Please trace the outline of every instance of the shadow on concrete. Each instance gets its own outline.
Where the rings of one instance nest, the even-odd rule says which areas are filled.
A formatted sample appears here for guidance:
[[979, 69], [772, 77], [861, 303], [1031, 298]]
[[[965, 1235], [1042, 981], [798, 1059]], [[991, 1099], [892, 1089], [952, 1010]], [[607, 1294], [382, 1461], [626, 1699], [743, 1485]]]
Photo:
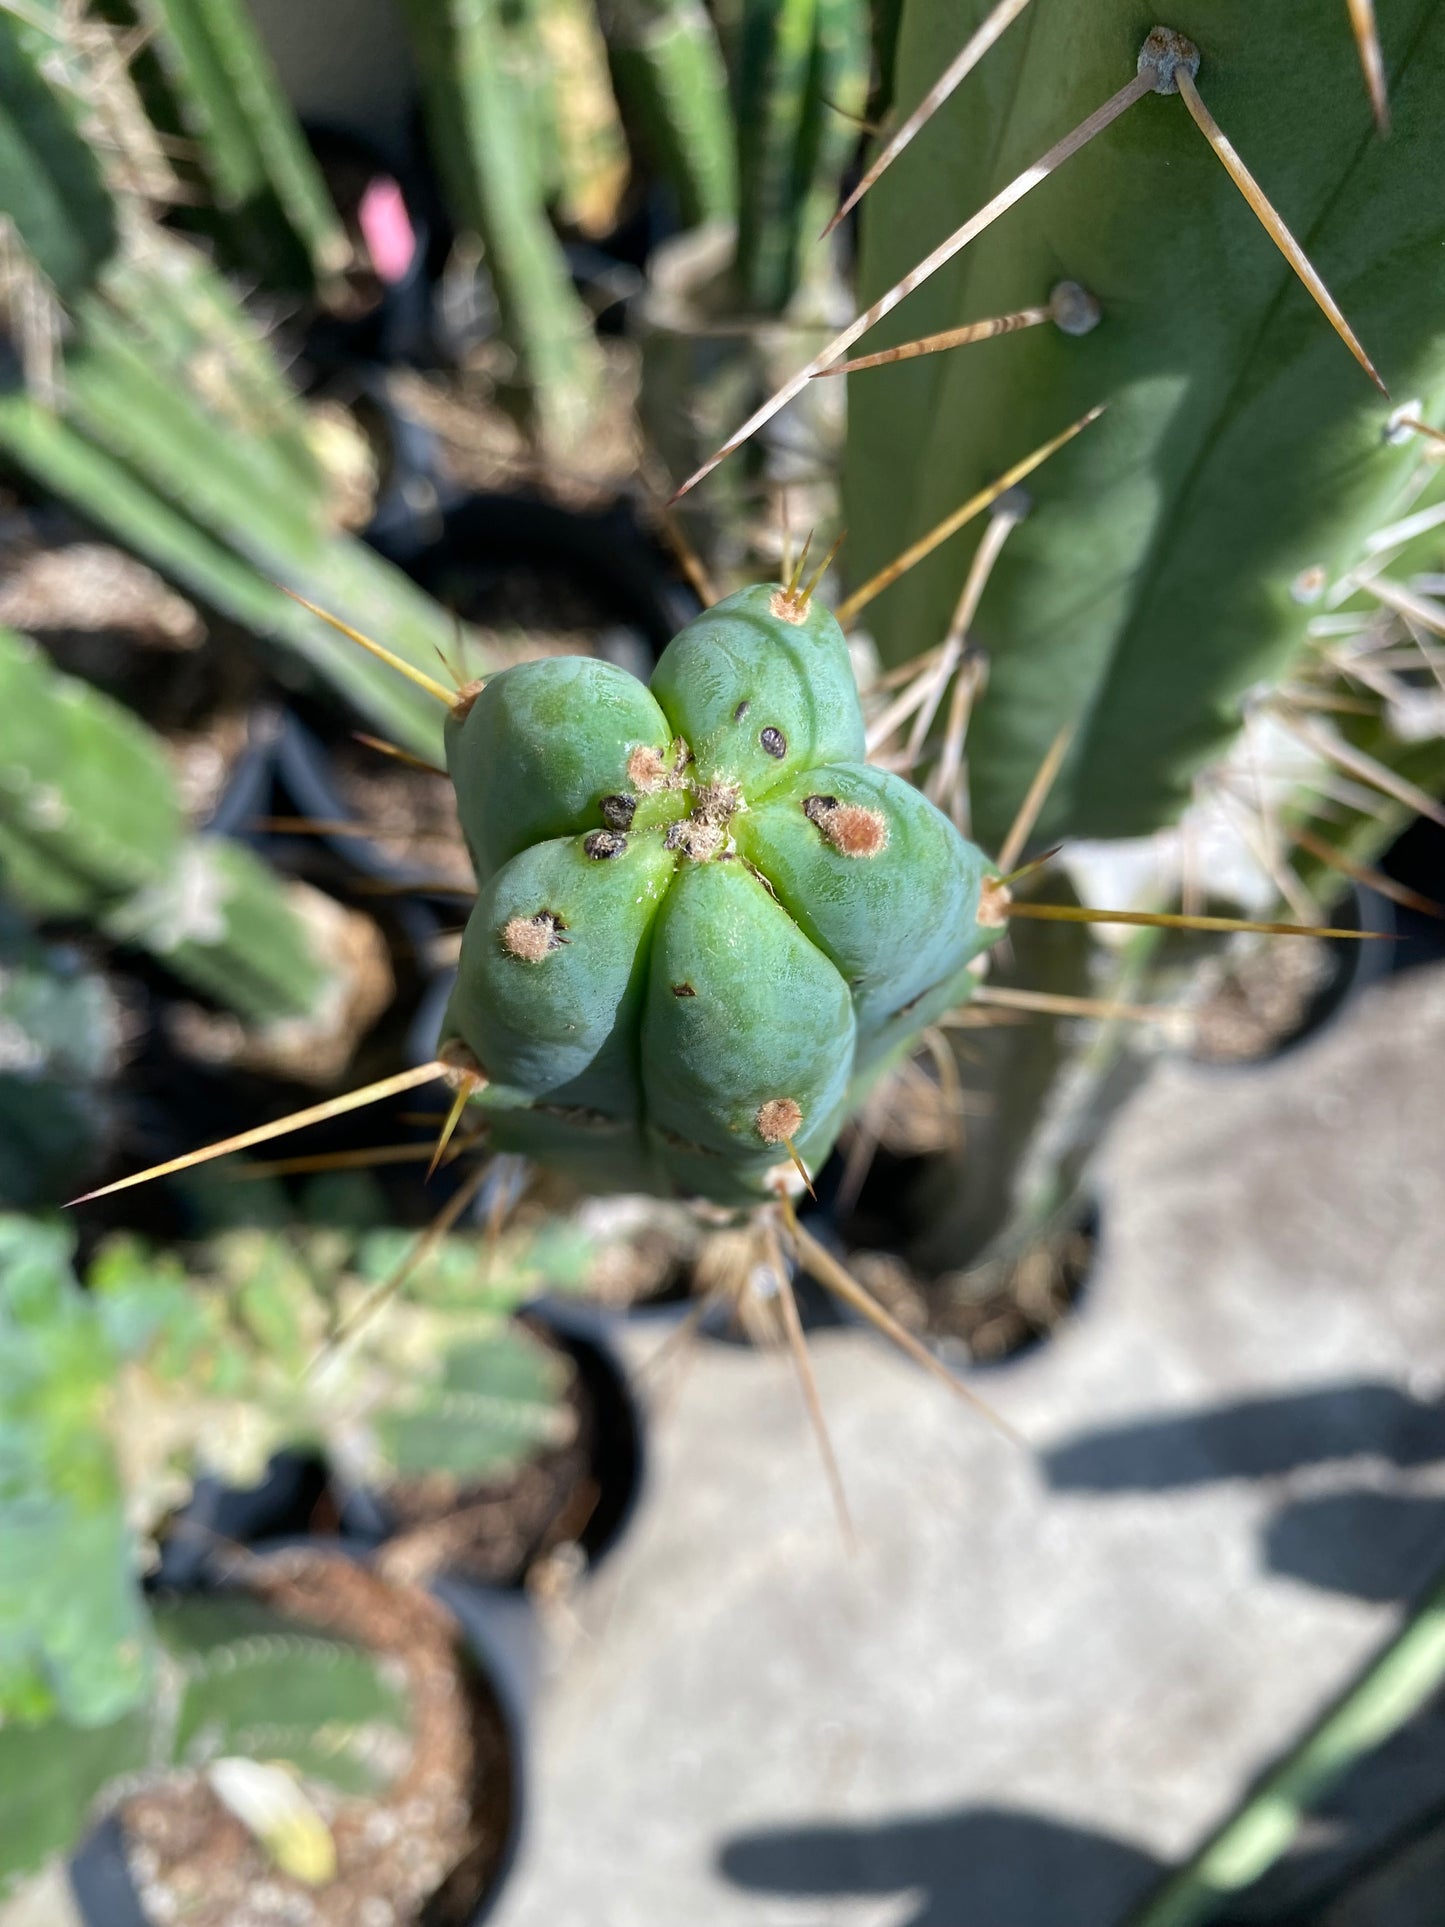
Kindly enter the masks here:
[[[1227, 1480], [1278, 1477], [1318, 1464], [1372, 1458], [1410, 1469], [1445, 1463], [1445, 1405], [1419, 1400], [1388, 1382], [1358, 1381], [1261, 1398], [1089, 1433], [1055, 1445], [1039, 1457], [1046, 1479], [1054, 1491], [1108, 1493], [1173, 1491]], [[1360, 1484], [1350, 1490], [1283, 1500], [1262, 1532], [1262, 1559], [1268, 1569], [1314, 1586], [1379, 1603], [1409, 1599], [1440, 1565], [1445, 1544], [1445, 1498], [1385, 1493]]]
[[[1163, 1872], [1151, 1855], [1118, 1839], [1027, 1812], [975, 1807], [936, 1815], [760, 1832], [727, 1842], [719, 1855], [722, 1874], [745, 1889], [817, 1901], [899, 1896], [899, 1927], [1114, 1927]], [[1445, 1406], [1420, 1400], [1388, 1382], [1358, 1380], [1079, 1435], [1040, 1455], [1046, 1478], [1056, 1492], [1166, 1492], [1225, 1480], [1278, 1478], [1314, 1465], [1372, 1459], [1411, 1469], [1445, 1462]], [[1438, 1698], [1351, 1770], [1318, 1804], [1299, 1841], [1253, 1888], [1231, 1898], [1227, 1918], [1233, 1923], [1312, 1923], [1359, 1868], [1405, 1826], [1445, 1801], [1445, 1698]], [[1358, 1483], [1343, 1491], [1283, 1498], [1262, 1531], [1262, 1559], [1270, 1570], [1310, 1585], [1380, 1603], [1409, 1600], [1439, 1569], [1445, 1537], [1445, 1497], [1380, 1492]]]
[[1440, 1566], [1445, 1539], [1445, 1497], [1381, 1493], [1364, 1489], [1309, 1497], [1286, 1503], [1271, 1517], [1261, 1537], [1264, 1560], [1269, 1569], [1323, 1589], [1344, 1592], [1378, 1603], [1406, 1600], [1422, 1588]]
[[1326, 1461], [1370, 1455], [1384, 1458], [1401, 1467], [1415, 1467], [1445, 1459], [1445, 1406], [1417, 1400], [1394, 1384], [1362, 1380], [1314, 1388], [1308, 1391], [1242, 1400], [1206, 1410], [1090, 1433], [1055, 1446], [1040, 1456], [1050, 1487], [1060, 1491], [1162, 1491], [1232, 1479], [1274, 1476]]
[[[1421, 1401], [1394, 1384], [1364, 1380], [1239, 1401], [1207, 1410], [1146, 1420], [1061, 1441], [1040, 1458], [1046, 1477], [1055, 1492], [1117, 1493], [1168, 1492], [1227, 1480], [1280, 1478], [1308, 1467], [1372, 1459], [1410, 1470], [1445, 1463], [1445, 1405]], [[1234, 1898], [1223, 1920], [1295, 1927], [1315, 1922], [1343, 1884], [1402, 1827], [1445, 1802], [1445, 1696], [1439, 1696], [1387, 1741], [1355, 1764], [1315, 1807], [1301, 1838], [1249, 1891]], [[1445, 1561], [1445, 1496], [1380, 1491], [1364, 1483], [1364, 1464], [1344, 1472], [1346, 1489], [1281, 1498], [1261, 1530], [1260, 1558], [1266, 1570], [1311, 1586], [1380, 1604], [1408, 1603], [1432, 1581]], [[1445, 1900], [1433, 1918], [1445, 1922]]]
[[726, 1843], [719, 1853], [719, 1870], [738, 1887], [773, 1896], [821, 1900], [898, 1895], [914, 1897], [913, 1911], [897, 1914], [898, 1927], [1110, 1927], [1159, 1875], [1162, 1868], [1150, 1855], [1111, 1837], [1024, 1812], [976, 1807], [932, 1815], [849, 1823], [830, 1823], [744, 1835]]

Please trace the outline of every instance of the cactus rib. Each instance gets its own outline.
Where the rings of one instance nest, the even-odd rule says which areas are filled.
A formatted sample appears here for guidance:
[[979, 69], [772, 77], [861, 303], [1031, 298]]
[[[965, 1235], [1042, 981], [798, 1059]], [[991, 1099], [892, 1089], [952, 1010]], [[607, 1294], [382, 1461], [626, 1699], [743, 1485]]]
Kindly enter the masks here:
[[728, 107], [728, 82], [717, 32], [701, 0], [614, 0], [605, 17], [610, 56], [619, 96], [637, 123], [640, 141], [660, 177], [672, 186], [685, 227], [716, 221], [735, 221], [737, 213], [737, 162]]
[[404, 0], [402, 9], [418, 68], [435, 157], [457, 222], [482, 238], [507, 340], [519, 358], [543, 441], [564, 449], [585, 430], [598, 399], [603, 367], [587, 314], [572, 286], [562, 251], [546, 219], [543, 186], [527, 156], [520, 104], [507, 80], [504, 55], [507, 26], [499, 0]]

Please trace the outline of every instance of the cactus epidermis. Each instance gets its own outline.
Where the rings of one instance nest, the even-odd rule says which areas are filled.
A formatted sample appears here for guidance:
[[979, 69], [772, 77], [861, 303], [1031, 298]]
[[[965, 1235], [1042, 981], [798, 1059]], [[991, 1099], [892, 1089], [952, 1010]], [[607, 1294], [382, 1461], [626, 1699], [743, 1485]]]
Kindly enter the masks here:
[[971, 961], [999, 932], [977, 917], [987, 862], [936, 808], [900, 777], [866, 765], [864, 727], [846, 642], [831, 613], [807, 596], [760, 584], [728, 597], [674, 637], [647, 687], [622, 670], [591, 658], [533, 661], [501, 672], [452, 713], [447, 756], [480, 886], [443, 1032], [442, 1056], [486, 1077], [493, 1143], [570, 1169], [590, 1185], [693, 1193], [738, 1205], [766, 1195], [794, 1170], [790, 1150], [816, 1169], [867, 1080], [930, 1021], [968, 995]]

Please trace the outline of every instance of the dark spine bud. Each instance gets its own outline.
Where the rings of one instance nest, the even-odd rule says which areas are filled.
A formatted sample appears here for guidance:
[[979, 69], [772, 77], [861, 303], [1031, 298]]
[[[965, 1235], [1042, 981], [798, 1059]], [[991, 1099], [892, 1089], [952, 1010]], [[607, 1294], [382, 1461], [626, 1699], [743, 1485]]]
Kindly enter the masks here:
[[583, 847], [588, 857], [597, 860], [605, 860], [620, 856], [627, 848], [627, 836], [615, 830], [594, 830], [584, 838]]
[[770, 756], [780, 760], [787, 754], [787, 740], [780, 730], [772, 726], [767, 726], [760, 733], [760, 741], [763, 748]]
[[630, 829], [637, 807], [637, 797], [626, 793], [618, 793], [602, 797], [599, 809], [605, 823], [614, 830], [623, 831]]

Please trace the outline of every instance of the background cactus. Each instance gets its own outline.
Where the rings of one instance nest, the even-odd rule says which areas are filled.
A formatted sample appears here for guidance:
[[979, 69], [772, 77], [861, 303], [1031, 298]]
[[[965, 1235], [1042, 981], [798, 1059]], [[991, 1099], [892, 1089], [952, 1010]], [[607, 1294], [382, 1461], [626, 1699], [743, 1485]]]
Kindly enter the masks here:
[[[36, 132], [0, 150], [0, 203], [20, 210], [15, 244], [54, 295], [63, 296], [63, 374], [26, 385], [27, 342], [0, 346], [0, 455], [195, 595], [308, 666], [389, 733], [432, 755], [439, 747], [430, 703], [389, 671], [343, 642], [325, 622], [282, 592], [281, 583], [341, 619], [385, 630], [391, 651], [424, 670], [459, 642], [456, 623], [372, 550], [334, 529], [325, 475], [308, 437], [304, 412], [255, 327], [222, 279], [196, 250], [157, 230], [129, 185], [104, 184], [75, 122], [79, 106], [51, 84], [45, 36], [16, 27], [12, 50], [26, 101], [17, 101], [17, 124]], [[47, 261], [48, 234], [74, 231], [73, 261]], [[113, 48], [116, 89], [125, 90], [124, 65]]]
[[51, 87], [41, 75], [41, 62], [53, 50], [43, 28], [8, 12], [0, 17], [0, 103], [4, 124], [0, 134], [0, 178], [5, 184], [5, 219], [51, 289], [64, 298], [88, 286], [117, 243], [117, 222], [97, 159], [80, 135], [80, 104]]
[[[1330, 689], [1319, 618], [1368, 606], [1372, 574], [1413, 565], [1380, 531], [1435, 498], [1430, 439], [1392, 430], [1392, 407], [1354, 366], [1175, 96], [1147, 95], [925, 282], [867, 336], [870, 351], [1043, 302], [1064, 275], [1099, 301], [1099, 326], [1076, 338], [1050, 324], [849, 376], [848, 569], [864, 580], [1027, 447], [1102, 401], [1108, 412], [1030, 482], [1036, 505], [997, 560], [968, 632], [988, 671], [967, 726], [972, 833], [995, 845], [1061, 729], [1074, 731], [1035, 837], [1136, 837], [1175, 823], [1237, 737], [1247, 707], [1297, 731], [1307, 708], [1362, 694], [1352, 679]], [[1376, 134], [1347, 20], [1287, 6], [1264, 20], [1228, 0], [1172, 20], [1200, 49], [1199, 89], [1336, 295], [1406, 416], [1433, 420], [1445, 374], [1434, 281], [1440, 215], [1421, 185], [1441, 156], [1431, 108], [1445, 51], [1437, 10], [1407, 5], [1381, 21], [1395, 130], [1387, 142]], [[1037, 0], [874, 187], [862, 207], [860, 309], [911, 271], [938, 242], [1128, 79], [1151, 21], [1124, 4], [1093, 10], [1085, 38], [1069, 10]], [[968, 1151], [927, 1171], [915, 1196], [915, 1260], [930, 1274], [1015, 1248], [1077, 1203], [1077, 1172], [1130, 1056], [1120, 1025], [1079, 1059], [1064, 1021], [1046, 1019], [1036, 1035], [992, 1035], [965, 1074], [1016, 1127], [971, 1133]], [[1339, 893], [1339, 868], [1291, 847], [1281, 822], [1367, 863], [1409, 806], [1388, 794], [1393, 763], [1430, 787], [1440, 779], [1439, 722], [1404, 741], [1386, 707], [1376, 720], [1308, 714], [1314, 767], [1295, 788], [1275, 786], [1261, 827], [1270, 896], [1291, 863], [1318, 903]], [[944, 637], [978, 542], [946, 542], [877, 599], [867, 618], [886, 664], [900, 664]], [[997, 981], [1087, 995], [1157, 995], [1138, 945], [1122, 953], [1039, 929], [1024, 933]], [[903, 0], [895, 50], [896, 115], [911, 112], [989, 9]], [[1374, 802], [1341, 813], [1329, 746], [1355, 737], [1385, 768]], [[1413, 567], [1429, 566], [1430, 530], [1416, 537]], [[937, 747], [918, 760], [919, 781], [931, 782]], [[1161, 874], [1179, 883], [1177, 848]]]
[[602, 16], [619, 99], [633, 118], [642, 152], [673, 193], [684, 228], [708, 222], [735, 222], [737, 215], [737, 157], [728, 98], [727, 72], [717, 32], [702, 0], [613, 0]]
[[[168, 1773], [203, 1772], [221, 1762], [255, 1762], [344, 1796], [381, 1796], [395, 1779], [408, 1755], [413, 1720], [404, 1683], [388, 1658], [299, 1622], [257, 1598], [241, 1593], [164, 1600], [152, 1608], [154, 1675], [145, 1703], [119, 1719], [84, 1729], [62, 1719], [0, 1728], [0, 1800], [8, 1819], [0, 1855], [0, 1898], [52, 1856], [74, 1849], [98, 1800]], [[294, 1842], [283, 1838], [265, 1842], [284, 1871]], [[312, 1825], [326, 1826], [311, 1808]]]
[[543, 443], [558, 452], [578, 444], [597, 409], [604, 366], [586, 309], [571, 284], [565, 258], [546, 216], [547, 193], [530, 133], [528, 89], [514, 75], [517, 39], [531, 36], [534, 8], [507, 10], [494, 0], [406, 0], [403, 8], [426, 102], [429, 141], [459, 227], [480, 236], [502, 317], [502, 331], [521, 363], [519, 371]]
[[245, 847], [225, 839], [190, 835], [161, 742], [126, 711], [89, 685], [58, 673], [36, 645], [0, 629], [0, 702], [5, 714], [5, 768], [0, 783], [0, 870], [8, 891], [35, 915], [90, 921], [118, 941], [142, 946], [182, 979], [254, 1024], [318, 1016], [337, 994], [339, 968], [322, 952], [322, 929], [306, 914], [314, 893], [282, 881]]
[[56, 1712], [80, 1726], [103, 1725], [137, 1703], [147, 1685], [147, 1643], [145, 1620], [132, 1566], [123, 1490], [101, 1426], [115, 1355], [104, 1330], [79, 1288], [70, 1267], [70, 1237], [60, 1229], [17, 1217], [0, 1218], [0, 1409], [6, 1442], [6, 1480], [0, 1492], [0, 1707], [7, 1720], [34, 1721]]
[[[1137, 835], [1173, 818], [1188, 800], [1191, 779], [1234, 735], [1243, 693], [1298, 658], [1310, 610], [1293, 587], [1312, 568], [1341, 576], [1394, 507], [1419, 459], [1419, 444], [1385, 435], [1391, 407], [1350, 363], [1175, 97], [1147, 96], [930, 280], [868, 338], [870, 349], [1042, 301], [1063, 273], [1096, 295], [1104, 319], [1081, 339], [1048, 326], [850, 378], [849, 565], [863, 579], [1025, 449], [1104, 400], [1106, 417], [1038, 476], [1036, 510], [999, 560], [973, 629], [990, 658], [990, 681], [969, 728], [974, 822], [984, 841], [999, 838], [1059, 728], [1078, 726], [1039, 835]], [[1445, 56], [1445, 29], [1428, 5], [1394, 7], [1382, 22], [1395, 125], [1389, 142], [1376, 136], [1344, 10], [1327, 22], [1307, 6], [1273, 8], [1267, 23], [1234, 0], [1205, 0], [1177, 22], [1201, 49], [1200, 89], [1316, 262], [1394, 393], [1433, 406], [1444, 380], [1432, 283], [1439, 215], [1420, 185], [1440, 157], [1430, 106]], [[864, 201], [860, 306], [896, 282], [947, 232], [1130, 77], [1148, 22], [1123, 3], [1093, 10], [1086, 43], [1066, 8], [1035, 2]], [[901, 661], [945, 633], [974, 544], [945, 545], [878, 600], [869, 619], [886, 661]], [[898, 110], [911, 110], [988, 8], [904, 0], [897, 51]]]
[[673, 638], [647, 690], [624, 672], [593, 661], [534, 663], [503, 672], [452, 712], [447, 753], [482, 893], [469, 919], [456, 988], [442, 1026], [441, 1054], [463, 1073], [483, 1076], [492, 1143], [573, 1167], [592, 1185], [697, 1193], [728, 1204], [766, 1197], [792, 1161], [821, 1166], [845, 1117], [880, 1069], [971, 989], [970, 963], [1002, 927], [980, 899], [987, 865], [932, 805], [900, 778], [865, 767], [862, 717], [845, 641], [830, 613], [803, 592], [762, 585], [727, 598]]
[[102, 10], [117, 26], [143, 29], [147, 39], [140, 70], [146, 107], [160, 131], [183, 138], [190, 158], [179, 166], [182, 177], [201, 189], [200, 223], [217, 234], [230, 259], [263, 275], [269, 284], [337, 293], [341, 276], [353, 258], [343, 224], [272, 66], [245, 0], [105, 0]]
[[540, 1288], [580, 1280], [591, 1246], [561, 1229], [508, 1235], [493, 1247], [457, 1235], [416, 1256], [402, 1234], [241, 1229], [219, 1232], [186, 1263], [129, 1237], [105, 1243], [78, 1284], [68, 1232], [30, 1219], [0, 1216], [0, 1431], [10, 1442], [6, 1485], [0, 1493], [0, 1709], [7, 1719], [33, 1720], [54, 1713], [83, 1728], [118, 1718], [145, 1693], [154, 1644], [139, 1590], [141, 1552], [205, 1471], [244, 1486], [260, 1479], [270, 1454], [284, 1444], [319, 1446], [350, 1481], [375, 1484], [434, 1470], [467, 1480], [499, 1476], [571, 1436], [569, 1363], [509, 1320], [517, 1305]]
[[[625, 0], [604, 14], [619, 82], [650, 151], [660, 155], [688, 226], [654, 251], [636, 325], [642, 349], [639, 419], [661, 470], [675, 481], [685, 475], [832, 330], [842, 298], [836, 242], [822, 236], [854, 148], [869, 87], [867, 0], [753, 0], [739, 9], [713, 9], [709, 24], [672, 0]], [[831, 384], [818, 384], [796, 400], [781, 422], [706, 495], [677, 505], [689, 539], [717, 580], [732, 583], [776, 570], [780, 491], [787, 491], [796, 527], [836, 525], [836, 479], [843, 426], [840, 396]], [[726, 171], [719, 156], [718, 124], [728, 126], [732, 156]], [[685, 76], [662, 64], [681, 49], [688, 51]], [[657, 46], [656, 60], [637, 59], [637, 45]]]
[[749, 0], [743, 15], [737, 90], [740, 189], [736, 279], [745, 311], [781, 312], [807, 273], [828, 260], [817, 239], [836, 207], [841, 175], [853, 149], [868, 90], [867, 22], [854, 0]]

